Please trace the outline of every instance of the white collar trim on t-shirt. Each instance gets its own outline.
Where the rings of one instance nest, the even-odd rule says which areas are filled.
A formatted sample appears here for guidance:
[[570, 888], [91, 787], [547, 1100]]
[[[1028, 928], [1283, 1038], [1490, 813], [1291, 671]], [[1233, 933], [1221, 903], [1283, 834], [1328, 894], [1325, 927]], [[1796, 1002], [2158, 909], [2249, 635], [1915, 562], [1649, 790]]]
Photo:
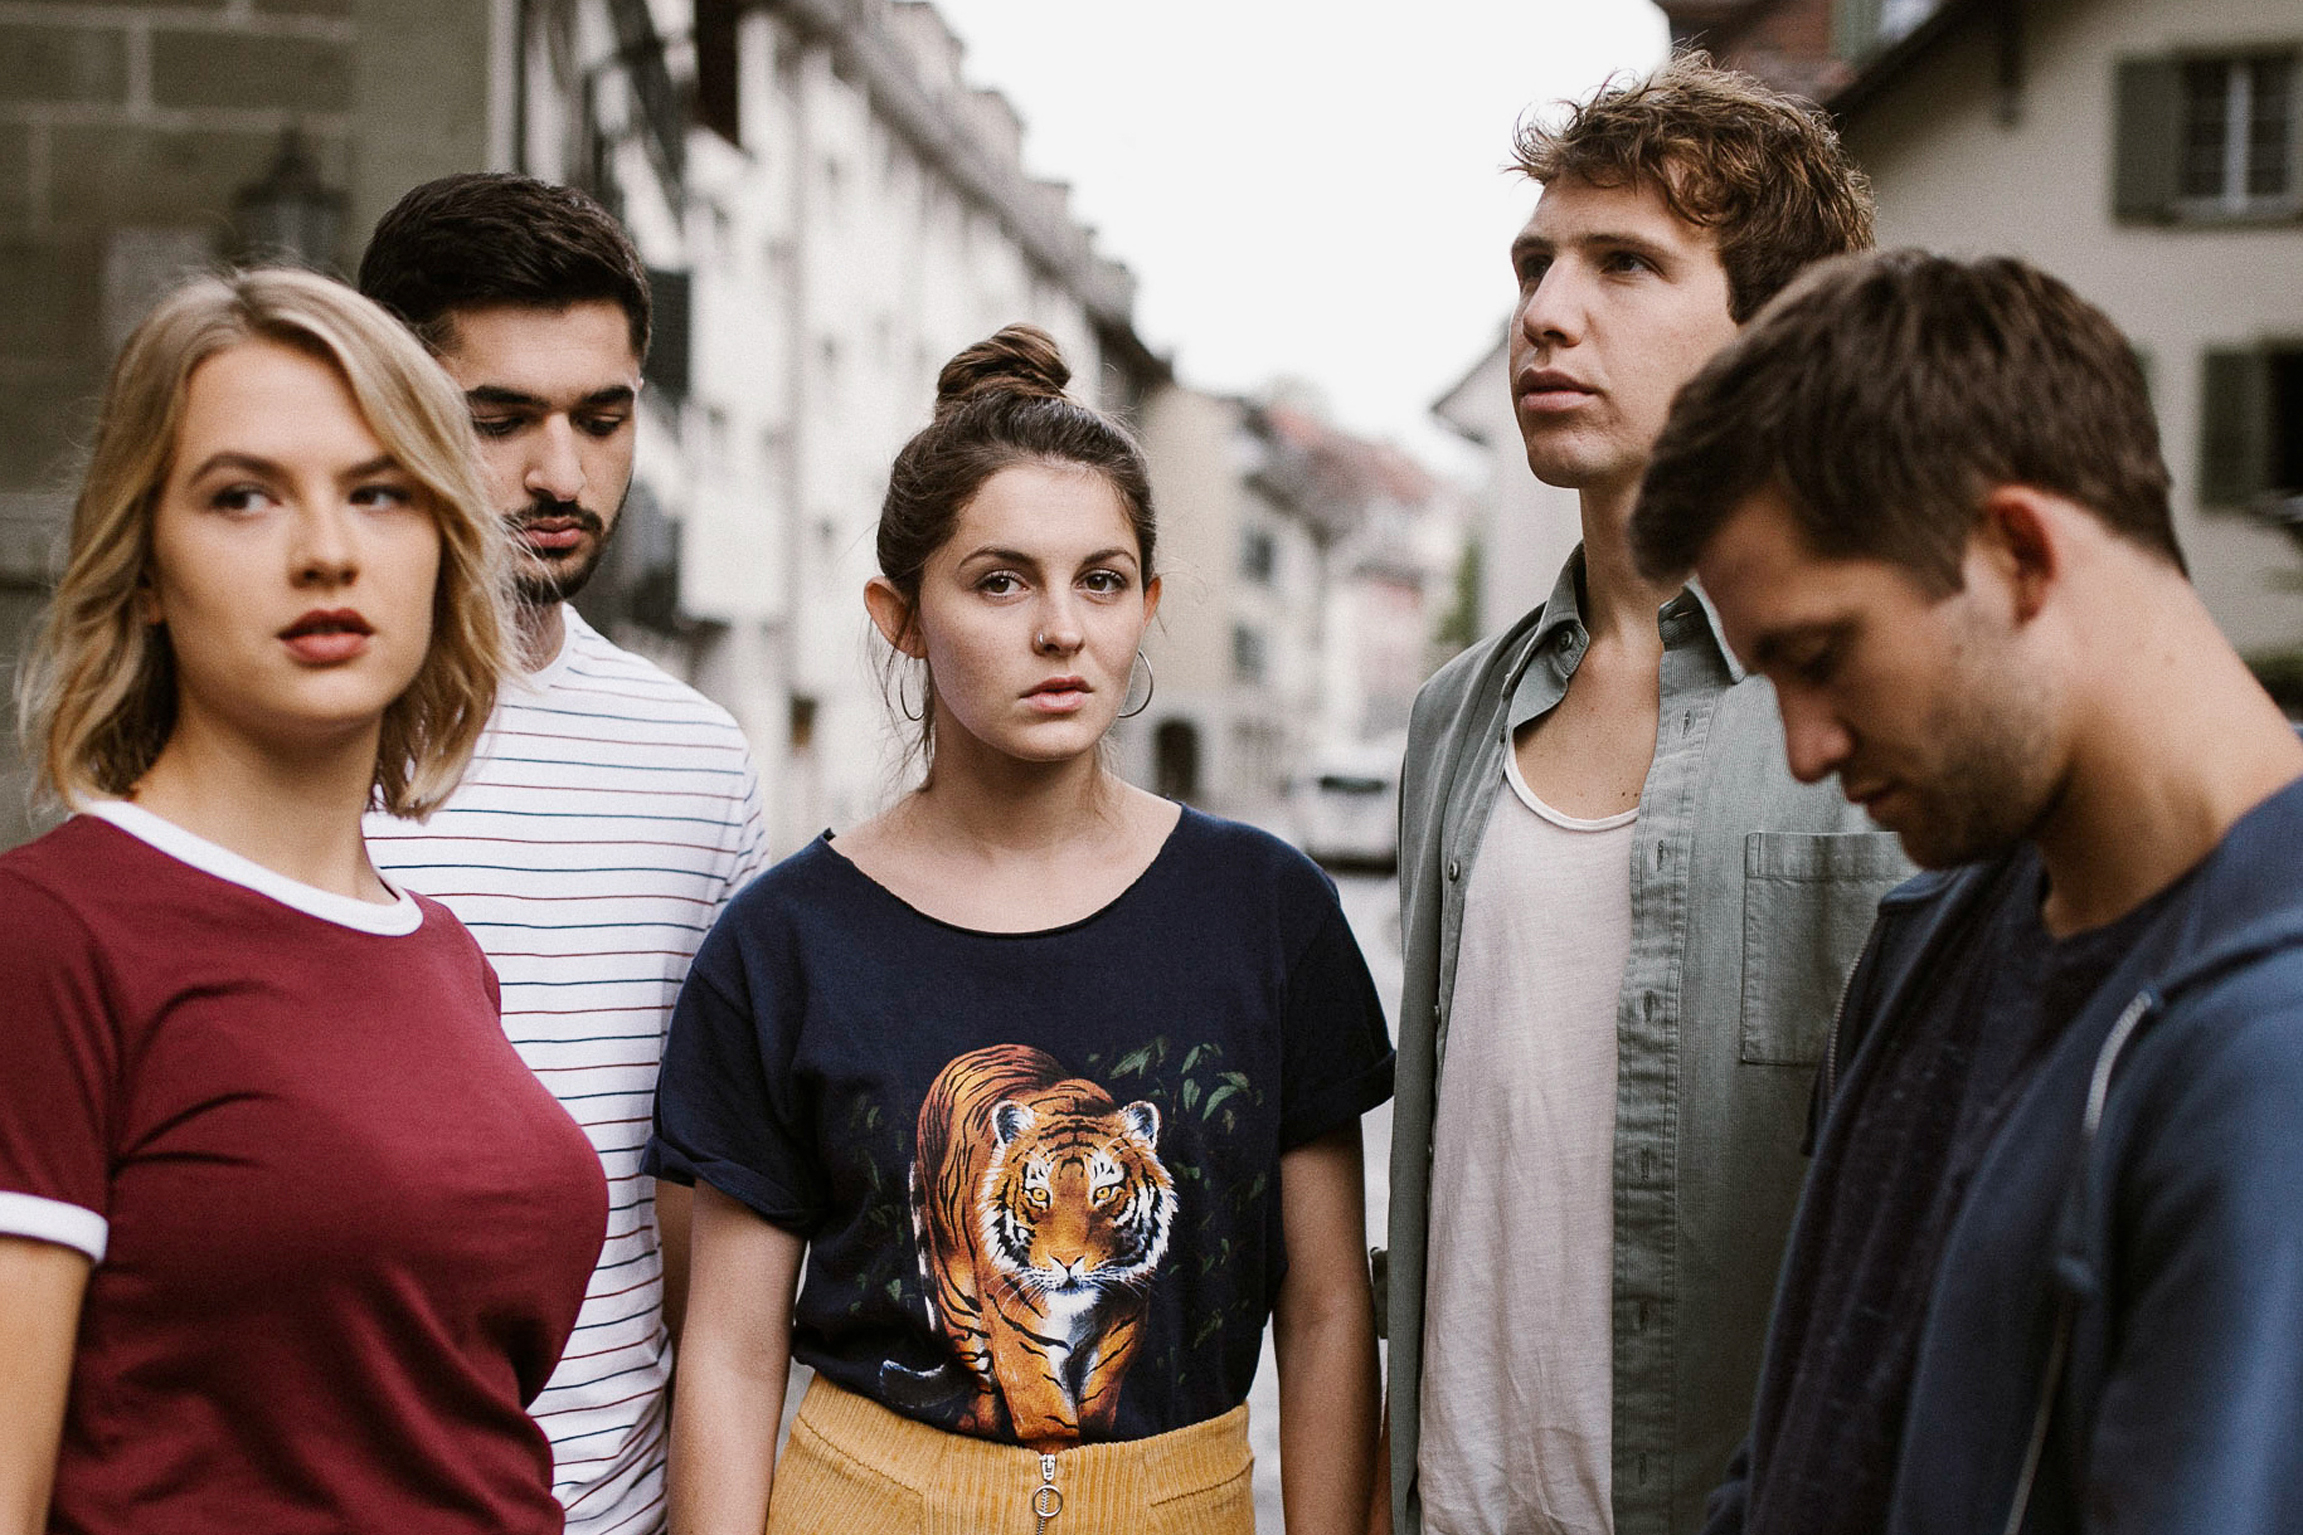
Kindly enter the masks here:
[[1571, 816], [1551, 806], [1538, 797], [1526, 783], [1518, 766], [1509, 733], [1506, 733], [1503, 753], [1505, 777], [1513, 793], [1526, 807], [1547, 821], [1566, 830], [1596, 832], [1616, 829], [1630, 824], [1637, 819], [1637, 806], [1610, 816], [1597, 819], [1585, 819]]
[[393, 904], [371, 903], [324, 890], [283, 876], [127, 801], [103, 800], [89, 803], [84, 810], [167, 855], [215, 877], [243, 887], [313, 917], [362, 932], [383, 936], [405, 936], [421, 927], [424, 914], [408, 891], [387, 884], [397, 898]]

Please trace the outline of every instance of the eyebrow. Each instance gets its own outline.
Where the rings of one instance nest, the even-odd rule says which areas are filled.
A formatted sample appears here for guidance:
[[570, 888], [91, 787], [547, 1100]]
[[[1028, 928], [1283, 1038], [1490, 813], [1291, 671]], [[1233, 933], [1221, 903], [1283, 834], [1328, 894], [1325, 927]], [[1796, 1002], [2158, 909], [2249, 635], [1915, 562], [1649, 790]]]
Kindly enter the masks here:
[[[551, 403], [542, 397], [500, 385], [481, 385], [465, 391], [465, 400], [472, 406], [490, 405], [544, 411], [551, 410]], [[630, 405], [637, 397], [632, 386], [618, 384], [604, 387], [582, 397], [570, 408], [578, 410]]]
[[[972, 551], [962, 559], [961, 564], [987, 558], [996, 562], [1039, 567], [1042, 562], [1040, 557], [1019, 550], [987, 546]], [[1087, 555], [1079, 562], [1084, 565], [1113, 562], [1119, 560], [1135, 561], [1136, 554], [1120, 546], [1113, 546]]]
[[[283, 476], [287, 471], [278, 461], [234, 450], [221, 450], [201, 462], [187, 478], [196, 481], [221, 469], [273, 476]], [[400, 472], [404, 468], [393, 455], [385, 453], [344, 470], [337, 477], [342, 481], [356, 480], [388, 472]]]
[[1664, 263], [1670, 261], [1674, 254], [1669, 248], [1645, 236], [1604, 230], [1595, 230], [1578, 235], [1564, 242], [1556, 241], [1542, 236], [1524, 235], [1514, 240], [1511, 250], [1513, 261], [1531, 253], [1555, 253], [1563, 244], [1571, 248], [1625, 249]]
[[1749, 669], [1762, 670], [1783, 660], [1786, 652], [1795, 646], [1817, 639], [1828, 641], [1841, 639], [1851, 627], [1846, 621], [1819, 620], [1814, 622], [1797, 623], [1768, 631], [1755, 640], [1748, 659]]

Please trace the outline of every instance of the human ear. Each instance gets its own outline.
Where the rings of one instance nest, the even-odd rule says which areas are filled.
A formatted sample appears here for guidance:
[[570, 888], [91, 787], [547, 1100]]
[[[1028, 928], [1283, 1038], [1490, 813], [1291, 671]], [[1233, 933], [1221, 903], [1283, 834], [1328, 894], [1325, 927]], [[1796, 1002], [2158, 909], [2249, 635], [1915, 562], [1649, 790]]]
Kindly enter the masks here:
[[864, 594], [865, 604], [875, 626], [890, 646], [900, 653], [913, 658], [925, 657], [925, 642], [917, 627], [913, 606], [894, 585], [883, 576], [875, 576], [867, 582]]
[[1144, 583], [1143, 610], [1144, 623], [1148, 627], [1156, 616], [1162, 593], [1162, 578], [1155, 575]]
[[2011, 484], [1998, 487], [1984, 496], [1974, 537], [1980, 552], [2008, 583], [2018, 623], [2036, 617], [2065, 571], [2065, 553], [2060, 501], [2031, 487]]

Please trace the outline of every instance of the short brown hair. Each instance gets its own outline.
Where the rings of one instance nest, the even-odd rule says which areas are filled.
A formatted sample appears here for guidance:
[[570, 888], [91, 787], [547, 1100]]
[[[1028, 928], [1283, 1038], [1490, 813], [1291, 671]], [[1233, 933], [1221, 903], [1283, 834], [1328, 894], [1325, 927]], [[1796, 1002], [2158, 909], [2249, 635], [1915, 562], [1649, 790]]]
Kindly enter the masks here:
[[507, 303], [556, 310], [586, 301], [614, 301], [625, 313], [633, 356], [645, 361], [653, 317], [646, 269], [623, 225], [594, 199], [574, 188], [508, 172], [473, 172], [442, 177], [410, 189], [377, 223], [359, 267], [358, 289], [399, 317], [436, 353], [451, 349], [454, 311]]
[[1938, 596], [1960, 589], [1962, 557], [1985, 495], [2000, 484], [2028, 485], [2084, 505], [2116, 533], [2184, 568], [2169, 516], [2169, 483], [2140, 364], [2114, 323], [2053, 276], [2010, 257], [1963, 261], [1912, 249], [1833, 261], [1803, 276], [1679, 391], [1646, 470], [1630, 532], [1643, 571], [1668, 580], [1689, 570], [1724, 523], [1750, 496], [1770, 487], [1783, 495], [1808, 545], [1827, 558], [1875, 558], [1903, 567]]
[[1514, 138], [1516, 167], [1541, 184], [1568, 177], [1602, 188], [1651, 184], [1678, 218], [1712, 232], [1730, 285], [1729, 314], [1740, 325], [1807, 265], [1830, 256], [1869, 249], [1873, 242], [1873, 201], [1868, 178], [1852, 163], [1823, 112], [1741, 73], [1717, 68], [1702, 51], [1685, 51], [1642, 80], [1608, 84], [1555, 128], [1523, 119]]
[[511, 651], [510, 633], [499, 593], [506, 542], [481, 485], [467, 412], [452, 382], [398, 322], [348, 287], [308, 272], [261, 269], [191, 280], [164, 298], [128, 338], [111, 370], [101, 403], [93, 452], [71, 517], [68, 560], [24, 675], [19, 704], [24, 742], [39, 742], [38, 781], [67, 805], [128, 793], [155, 761], [174, 727], [177, 703], [173, 655], [165, 628], [143, 621], [136, 600], [151, 574], [154, 515], [172, 460], [189, 381], [202, 361], [257, 340], [291, 347], [330, 364], [342, 376], [371, 431], [402, 469], [427, 492], [442, 540], [431, 642], [416, 678], [384, 711], [374, 781], [377, 804], [395, 815], [424, 816], [449, 797], [478, 743]]

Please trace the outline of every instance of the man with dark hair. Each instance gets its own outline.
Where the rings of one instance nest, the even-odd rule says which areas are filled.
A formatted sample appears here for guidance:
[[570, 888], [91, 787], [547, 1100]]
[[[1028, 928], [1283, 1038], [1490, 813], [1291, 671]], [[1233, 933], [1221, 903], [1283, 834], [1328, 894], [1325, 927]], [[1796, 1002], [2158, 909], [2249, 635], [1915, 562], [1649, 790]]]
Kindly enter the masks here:
[[1544, 605], [1445, 667], [1418, 696], [1403, 781], [1401, 873], [1405, 967], [1393, 1149], [1388, 1277], [1390, 1515], [1396, 1529], [1463, 1535], [1687, 1535], [1742, 1433], [1773, 1280], [1798, 1187], [1811, 1084], [1833, 1005], [1883, 892], [1909, 871], [1889, 839], [1786, 770], [1770, 690], [1736, 666], [1700, 593], [1638, 572], [1627, 539], [1632, 500], [1674, 391], [1804, 264], [1870, 243], [1869, 190], [1819, 113], [1693, 55], [1599, 93], [1558, 127], [1522, 130], [1519, 164], [1544, 190], [1511, 251], [1520, 294], [1509, 337], [1511, 387], [1532, 471], [1580, 493], [1584, 538]]
[[1788, 291], [1683, 391], [1655, 453], [1634, 530], [1643, 570], [1665, 578], [1693, 563], [1738, 653], [1777, 686], [1790, 765], [1804, 781], [1830, 776], [1932, 872], [1889, 896], [1836, 1028], [1814, 1167], [1788, 1249], [1747, 1448], [1716, 1500], [1710, 1530], [1846, 1535], [2105, 1530], [2266, 1535], [2303, 1529], [2303, 890], [2303, 743], [2224, 640], [2189, 583], [2172, 532], [2152, 413], [2137, 362], [2112, 323], [2053, 278], [2014, 260], [1959, 261], [1908, 252], [1832, 265]]
[[[611, 1180], [613, 1215], [597, 1274], [558, 1372], [531, 1408], [554, 1448], [556, 1489], [575, 1535], [636, 1535], [661, 1528], [671, 1343], [684, 1283], [687, 1189], [657, 1185], [639, 1172], [669, 1009], [695, 949], [724, 903], [767, 862], [759, 789], [742, 733], [727, 712], [597, 633], [568, 604], [597, 568], [630, 488], [650, 307], [645, 270], [621, 226], [584, 194], [523, 176], [453, 175], [413, 189], [378, 224], [360, 268], [360, 287], [411, 325], [466, 394], [486, 483], [513, 536], [515, 610], [526, 675], [506, 682], [473, 766], [452, 799], [425, 824], [370, 818], [370, 849], [379, 869], [448, 905], [482, 944], [500, 975], [504, 1024], [513, 1043], [591, 1136]], [[486, 1157], [485, 1126], [463, 1154]]]

